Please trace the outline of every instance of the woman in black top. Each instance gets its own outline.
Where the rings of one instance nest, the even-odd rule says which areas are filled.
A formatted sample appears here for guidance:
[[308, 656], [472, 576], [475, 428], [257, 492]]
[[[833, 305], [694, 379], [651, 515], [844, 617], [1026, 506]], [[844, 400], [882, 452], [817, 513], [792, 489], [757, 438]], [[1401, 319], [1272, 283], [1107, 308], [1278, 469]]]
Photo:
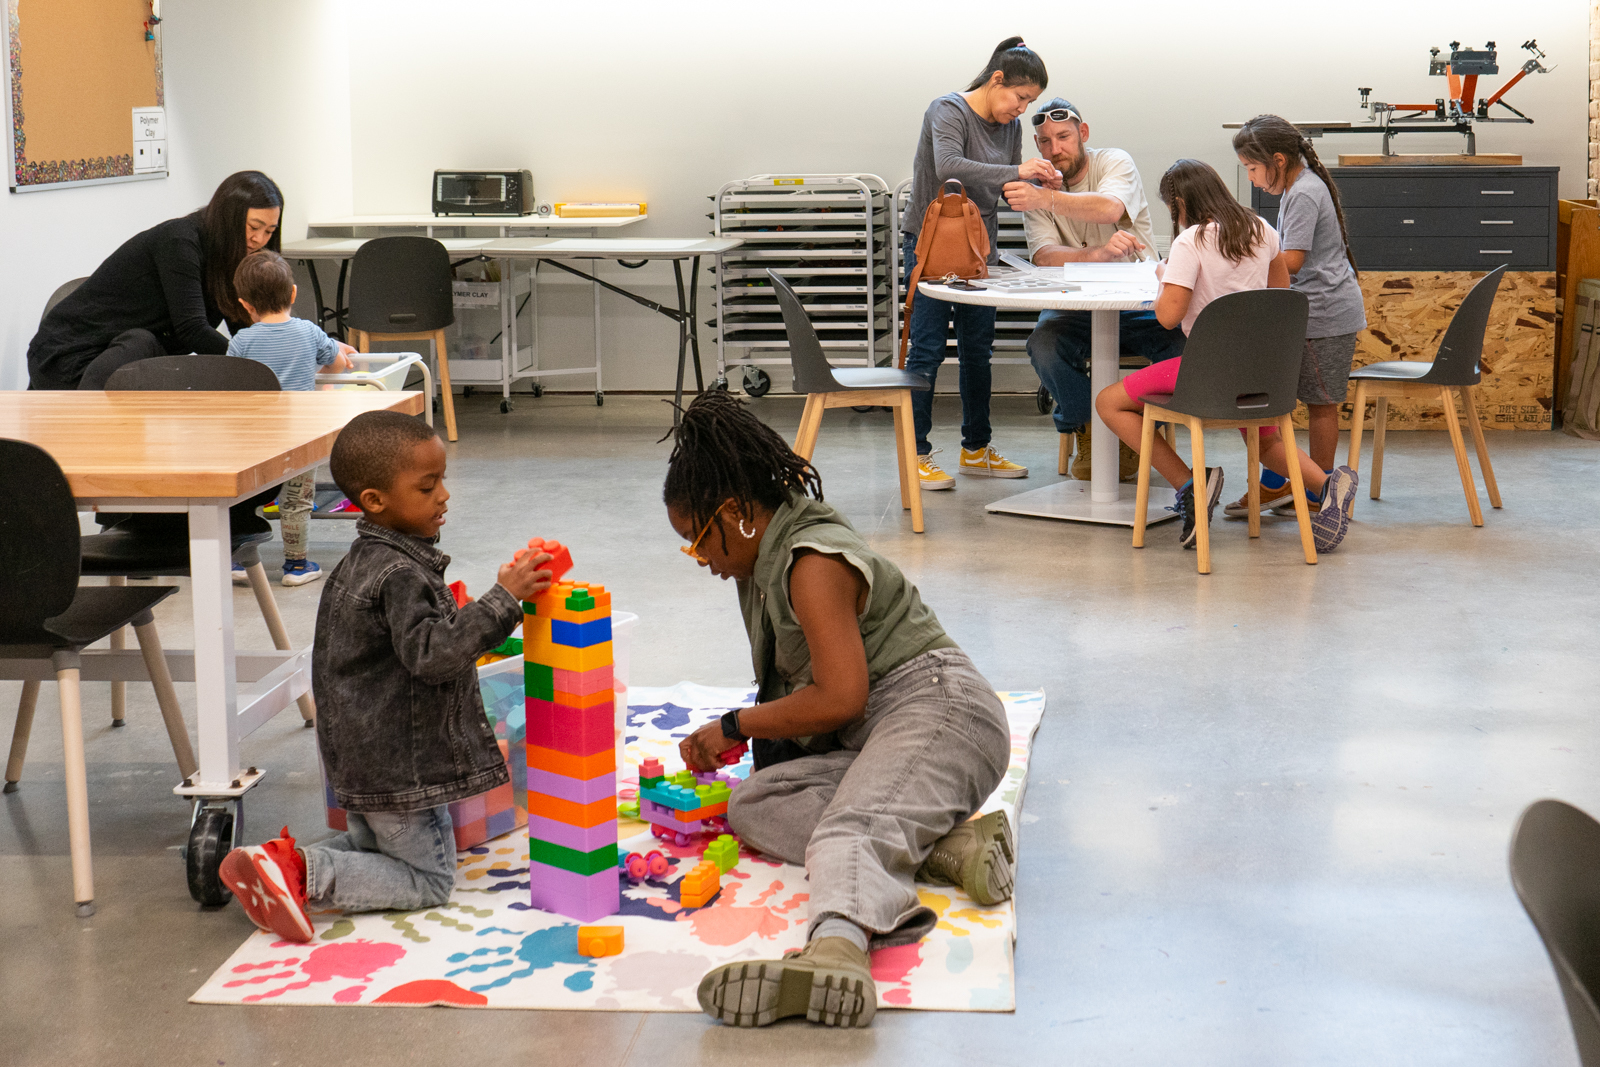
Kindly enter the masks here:
[[238, 303], [231, 280], [243, 257], [262, 248], [278, 249], [283, 197], [273, 180], [257, 171], [240, 171], [223, 180], [207, 206], [189, 215], [166, 221], [129, 239], [45, 317], [27, 352], [32, 389], [76, 389], [88, 365], [114, 344], [136, 350], [140, 358], [170, 354], [226, 354], [229, 340], [215, 329], [225, 319], [232, 333], [250, 325], [251, 318]]

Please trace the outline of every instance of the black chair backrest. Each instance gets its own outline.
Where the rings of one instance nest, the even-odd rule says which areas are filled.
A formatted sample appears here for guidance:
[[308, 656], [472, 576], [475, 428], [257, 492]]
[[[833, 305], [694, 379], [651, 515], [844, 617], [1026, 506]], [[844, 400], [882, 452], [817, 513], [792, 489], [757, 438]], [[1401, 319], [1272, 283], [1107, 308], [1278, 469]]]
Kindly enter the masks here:
[[347, 324], [354, 329], [376, 334], [425, 332], [441, 329], [453, 323], [452, 272], [447, 250], [435, 239], [417, 236], [391, 236], [368, 240], [355, 253], [350, 273]]
[[1513, 832], [1509, 864], [1514, 889], [1547, 948], [1566, 1004], [1583, 1067], [1600, 1067], [1600, 1013], [1594, 998], [1600, 987], [1600, 824], [1581, 810], [1558, 800], [1537, 801], [1523, 812]]
[[109, 391], [279, 391], [281, 387], [275, 372], [265, 364], [248, 358], [212, 355], [177, 355], [138, 360], [123, 366], [110, 375], [103, 387]]
[[1475, 385], [1480, 381], [1482, 348], [1488, 320], [1496, 293], [1506, 267], [1502, 266], [1494, 269], [1477, 282], [1462, 301], [1446, 330], [1430, 371], [1417, 381], [1421, 383], [1449, 386]]
[[60, 467], [48, 453], [31, 443], [0, 438], [0, 492], [14, 505], [0, 509], [0, 645], [38, 631], [43, 621], [65, 612], [75, 597], [80, 568], [79, 522], [71, 489]]
[[53, 308], [86, 281], [88, 277], [80, 277], [68, 281], [57, 287], [48, 299], [42, 312], [40, 322], [42, 326], [45, 319]]
[[835, 378], [821, 346], [819, 337], [792, 286], [773, 270], [767, 270], [768, 275], [782, 312], [786, 330], [793, 374], [793, 390], [798, 393], [823, 393], [843, 391], [844, 387]]
[[1206, 419], [1262, 419], [1278, 417], [1294, 410], [1309, 311], [1308, 297], [1291, 289], [1262, 289], [1228, 293], [1203, 307], [1185, 344], [1175, 391], [1169, 402], [1159, 405]]

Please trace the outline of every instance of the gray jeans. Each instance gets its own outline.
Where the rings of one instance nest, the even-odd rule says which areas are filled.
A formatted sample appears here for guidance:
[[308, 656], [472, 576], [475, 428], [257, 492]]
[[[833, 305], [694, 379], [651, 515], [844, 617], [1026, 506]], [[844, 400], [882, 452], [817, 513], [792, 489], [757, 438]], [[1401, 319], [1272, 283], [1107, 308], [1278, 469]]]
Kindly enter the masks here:
[[870, 932], [873, 950], [915, 942], [932, 930], [937, 915], [919, 902], [913, 876], [938, 839], [977, 810], [1002, 780], [1010, 760], [1010, 734], [1000, 699], [963, 651], [951, 648], [925, 653], [886, 675], [872, 687], [864, 716], [837, 732], [838, 750], [795, 759], [756, 771], [732, 794], [727, 817], [732, 828], [752, 848], [790, 863], [806, 865], [812, 928], [827, 917], [842, 916]]
[[347, 813], [348, 830], [322, 842], [302, 848], [307, 867], [307, 898], [311, 907], [335, 907], [351, 912], [390, 910], [401, 911], [441, 905], [447, 901], [454, 886], [456, 851], [449, 806], [441, 806], [404, 813]]

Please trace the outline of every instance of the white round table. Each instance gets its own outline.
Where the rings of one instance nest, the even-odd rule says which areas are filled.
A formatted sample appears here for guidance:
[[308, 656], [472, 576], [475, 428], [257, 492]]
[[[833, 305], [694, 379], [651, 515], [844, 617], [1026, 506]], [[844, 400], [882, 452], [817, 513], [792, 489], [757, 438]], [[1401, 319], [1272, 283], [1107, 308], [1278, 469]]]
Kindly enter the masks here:
[[[1119, 380], [1119, 312], [1127, 310], [1151, 310], [1158, 290], [1153, 261], [1144, 263], [1070, 264], [1064, 268], [1041, 268], [1042, 272], [1063, 271], [1061, 291], [958, 290], [927, 281], [919, 282], [919, 294], [943, 301], [1020, 310], [1085, 310], [1091, 312], [1091, 387], [1093, 395]], [[1091, 409], [1091, 478], [1087, 491], [1081, 481], [1067, 480], [994, 502], [985, 510], [1075, 521], [1132, 526], [1134, 519], [1134, 495], [1132, 485], [1124, 496], [1119, 478], [1118, 439]], [[1177, 516], [1166, 509], [1174, 502], [1174, 491], [1152, 486], [1146, 523], [1154, 523]]]

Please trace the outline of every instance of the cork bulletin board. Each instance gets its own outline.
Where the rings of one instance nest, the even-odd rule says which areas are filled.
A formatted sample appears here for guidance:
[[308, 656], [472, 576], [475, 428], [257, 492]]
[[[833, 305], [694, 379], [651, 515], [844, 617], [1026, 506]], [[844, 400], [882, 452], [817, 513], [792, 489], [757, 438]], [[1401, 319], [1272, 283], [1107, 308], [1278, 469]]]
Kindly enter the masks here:
[[6, 63], [10, 186], [14, 192], [166, 176], [164, 99], [158, 6], [149, 0], [6, 0], [8, 20]]

